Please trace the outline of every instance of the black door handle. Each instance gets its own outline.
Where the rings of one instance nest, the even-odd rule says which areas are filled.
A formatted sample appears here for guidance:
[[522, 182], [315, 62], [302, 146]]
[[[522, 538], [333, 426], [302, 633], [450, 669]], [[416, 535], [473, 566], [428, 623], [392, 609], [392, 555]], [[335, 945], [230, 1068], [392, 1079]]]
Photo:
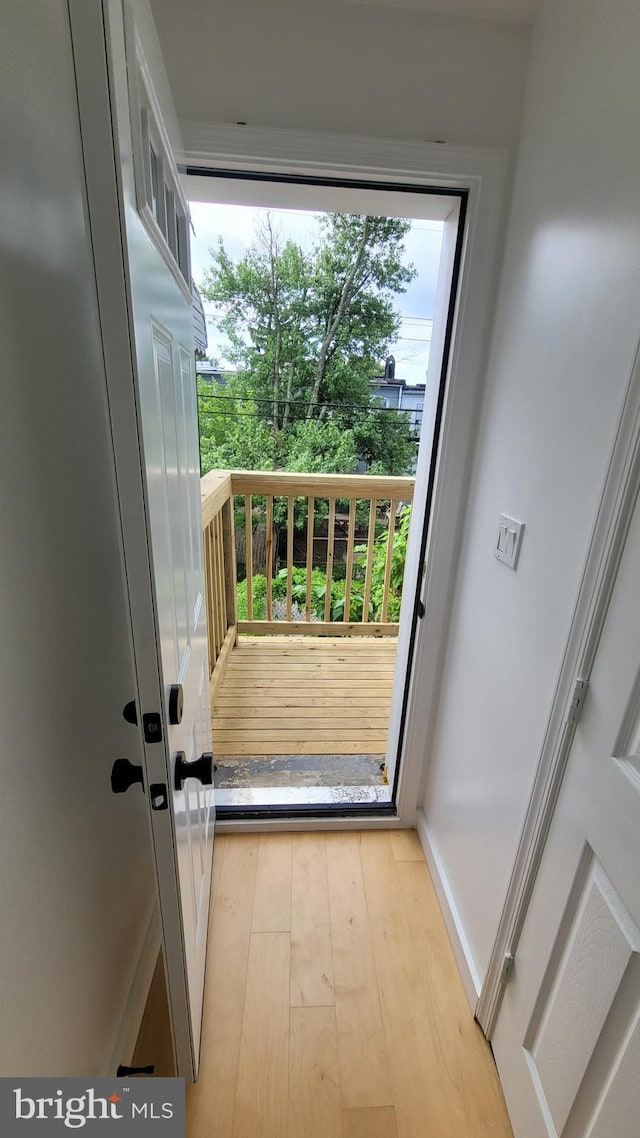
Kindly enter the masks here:
[[174, 777], [175, 790], [182, 790], [186, 778], [195, 778], [200, 780], [203, 785], [213, 785], [213, 755], [209, 752], [205, 752], [197, 759], [191, 762], [186, 761], [185, 752], [181, 751], [176, 753]]
[[142, 766], [133, 765], [125, 758], [114, 761], [111, 773], [111, 786], [113, 793], [124, 793], [132, 786], [139, 783], [144, 791], [143, 772]]

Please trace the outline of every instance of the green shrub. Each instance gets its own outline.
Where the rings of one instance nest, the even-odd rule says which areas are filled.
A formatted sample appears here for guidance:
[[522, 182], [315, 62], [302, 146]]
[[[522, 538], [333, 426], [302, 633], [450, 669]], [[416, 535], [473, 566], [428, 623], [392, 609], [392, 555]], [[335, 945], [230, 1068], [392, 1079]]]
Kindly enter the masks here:
[[[345, 562], [335, 562], [332, 580], [330, 613], [332, 621], [361, 621], [364, 601], [366, 545], [356, 546], [353, 573], [349, 613], [345, 615]], [[387, 619], [392, 622], [399, 620], [411, 510], [409, 506], [402, 513], [399, 526], [395, 533], [391, 561], [389, 597]], [[370, 601], [368, 619], [373, 622], [381, 620], [388, 535], [386, 528], [375, 540], [372, 568]], [[326, 571], [314, 567], [311, 579], [311, 611], [315, 620], [324, 620], [325, 603], [327, 584]], [[253, 578], [253, 620], [266, 620], [266, 576], [258, 573]], [[307, 573], [304, 567], [294, 566], [292, 570], [292, 602], [300, 609], [305, 610], [307, 595]], [[287, 570], [285, 566], [274, 577], [272, 583], [272, 601], [285, 601], [287, 593]], [[238, 620], [247, 620], [247, 583], [245, 579], [237, 584]]]
[[[253, 620], [266, 620], [266, 577], [260, 573], [253, 576], [252, 583]], [[247, 583], [246, 579], [237, 583], [237, 614], [238, 620], [248, 620], [247, 605]]]
[[[399, 620], [405, 569], [407, 545], [411, 515], [411, 506], [404, 508], [400, 518], [400, 524], [394, 535], [391, 563], [387, 619], [391, 621]], [[373, 619], [377, 621], [381, 620], [384, 588], [385, 569], [387, 554], [389, 533], [386, 529], [376, 539], [374, 545], [374, 557], [372, 567], [371, 599], [373, 610]], [[357, 546], [355, 552], [361, 554], [366, 553], [367, 546]]]

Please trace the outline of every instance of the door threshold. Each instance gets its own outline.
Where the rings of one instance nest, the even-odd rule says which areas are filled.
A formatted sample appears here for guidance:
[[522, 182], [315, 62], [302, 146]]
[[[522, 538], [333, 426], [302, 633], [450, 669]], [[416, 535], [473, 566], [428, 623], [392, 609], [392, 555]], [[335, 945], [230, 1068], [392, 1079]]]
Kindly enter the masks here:
[[286, 831], [323, 830], [398, 829], [410, 825], [399, 819], [395, 805], [389, 804], [366, 804], [359, 806], [315, 806], [311, 805], [284, 807], [223, 807], [216, 812], [215, 827], [217, 833], [266, 832], [272, 830]]
[[286, 812], [295, 807], [358, 809], [365, 807], [383, 808], [392, 805], [390, 786], [383, 785], [320, 786], [306, 786], [236, 787], [225, 789], [215, 789], [216, 810], [218, 814], [227, 809], [253, 810], [257, 808], [269, 810], [280, 808]]

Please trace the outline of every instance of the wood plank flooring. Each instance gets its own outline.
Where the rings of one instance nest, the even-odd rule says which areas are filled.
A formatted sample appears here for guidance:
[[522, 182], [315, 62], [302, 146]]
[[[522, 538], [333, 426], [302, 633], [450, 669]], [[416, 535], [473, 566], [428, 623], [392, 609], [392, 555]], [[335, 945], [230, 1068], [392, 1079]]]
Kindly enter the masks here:
[[468, 1008], [426, 864], [415, 831], [218, 835], [214, 851], [215, 879], [209, 938], [200, 1074], [197, 1084], [187, 1089], [187, 1138], [510, 1138], [512, 1134], [491, 1054]]
[[212, 713], [214, 752], [218, 755], [279, 755], [385, 754], [396, 653], [395, 637], [242, 637], [228, 659], [226, 670], [217, 692]]

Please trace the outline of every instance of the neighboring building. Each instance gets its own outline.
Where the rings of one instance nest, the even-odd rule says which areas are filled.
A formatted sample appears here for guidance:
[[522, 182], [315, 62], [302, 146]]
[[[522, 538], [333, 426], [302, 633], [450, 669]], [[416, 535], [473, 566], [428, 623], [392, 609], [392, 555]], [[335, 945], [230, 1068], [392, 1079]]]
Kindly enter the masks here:
[[197, 375], [203, 379], [212, 382], [216, 382], [222, 385], [226, 384], [229, 377], [232, 373], [219, 368], [209, 360], [202, 359], [197, 361], [196, 370]]
[[425, 383], [419, 384], [409, 384], [404, 380], [395, 378], [395, 360], [390, 356], [386, 362], [384, 376], [374, 378], [371, 382], [372, 391], [375, 397], [379, 398], [386, 407], [411, 412], [411, 432], [417, 440], [420, 436], [426, 387]]

